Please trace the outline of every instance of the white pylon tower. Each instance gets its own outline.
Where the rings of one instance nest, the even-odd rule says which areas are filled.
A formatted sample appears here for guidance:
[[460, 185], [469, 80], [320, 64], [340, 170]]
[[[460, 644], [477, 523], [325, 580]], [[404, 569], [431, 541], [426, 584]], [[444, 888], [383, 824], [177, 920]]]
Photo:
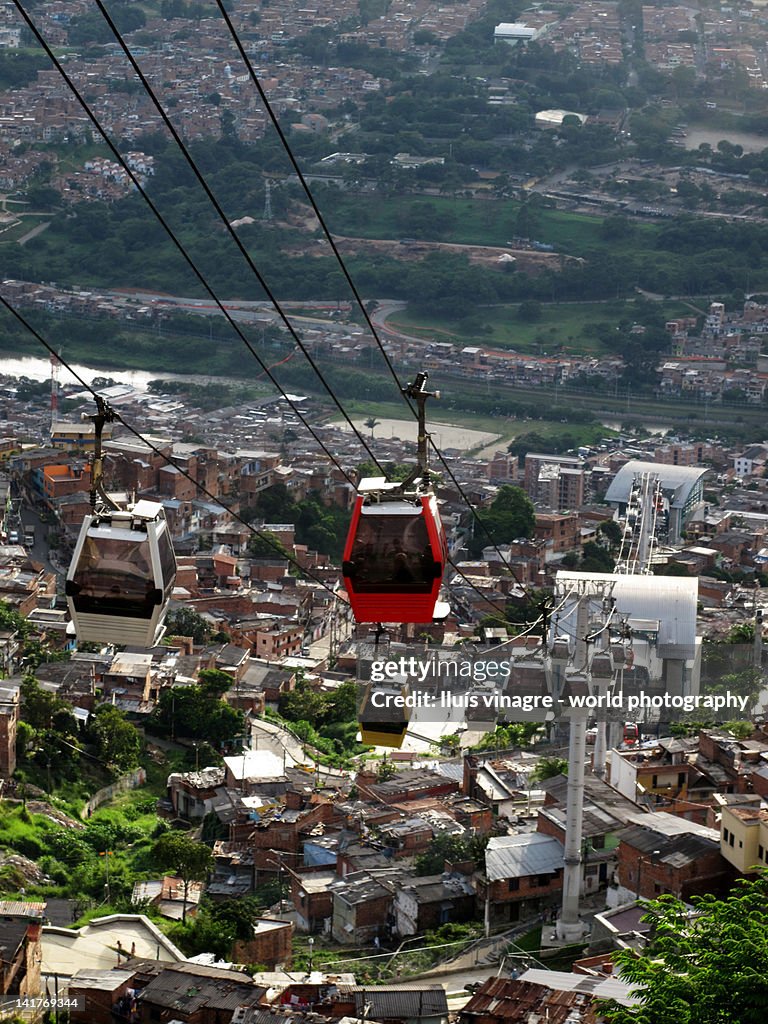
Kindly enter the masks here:
[[[579, 899], [581, 894], [584, 789], [588, 708], [571, 706], [569, 710], [569, 739], [563, 889], [561, 912], [556, 925], [557, 938], [563, 942], [576, 942], [582, 938], [585, 928], [579, 914]], [[609, 625], [613, 616], [612, 583], [586, 579], [577, 585], [579, 592], [576, 614], [575, 647], [570, 664], [574, 673], [570, 680], [573, 689], [577, 687], [591, 695], [596, 695], [591, 668], [594, 658], [590, 656], [590, 646], [602, 638], [606, 646]], [[565, 677], [567, 648], [555, 638], [550, 655], [553, 676]], [[589, 607], [597, 601], [601, 605], [597, 630], [593, 629]], [[600, 692], [607, 691], [607, 685], [596, 687]]]

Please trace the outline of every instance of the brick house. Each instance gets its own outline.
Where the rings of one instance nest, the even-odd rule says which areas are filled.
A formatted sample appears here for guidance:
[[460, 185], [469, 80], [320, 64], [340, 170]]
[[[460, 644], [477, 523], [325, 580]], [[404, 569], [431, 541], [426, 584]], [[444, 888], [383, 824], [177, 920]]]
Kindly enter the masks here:
[[0, 951], [2, 955], [0, 967], [0, 995], [5, 996], [9, 995], [22, 997], [39, 995], [41, 990], [40, 966], [42, 962], [41, 932], [45, 908], [45, 903], [4, 900], [0, 902]]
[[535, 540], [543, 541], [554, 554], [571, 550], [579, 546], [580, 542], [580, 531], [581, 523], [579, 517], [575, 514], [537, 513], [535, 519]]
[[333, 1016], [356, 1020], [363, 1020], [368, 1017], [384, 1024], [447, 1024], [449, 1014], [445, 990], [438, 984], [422, 984], [404, 988], [377, 986], [338, 985], [338, 993], [334, 999], [332, 1009]]
[[395, 932], [402, 937], [418, 934], [434, 929], [449, 922], [456, 923], [471, 920], [475, 913], [476, 897], [475, 888], [470, 878], [457, 872], [447, 877], [443, 874], [413, 878], [398, 886], [395, 896], [393, 911], [395, 919]]
[[316, 868], [303, 868], [297, 871], [289, 871], [290, 877], [291, 899], [296, 911], [296, 924], [299, 931], [312, 933], [322, 931], [325, 927], [325, 923], [333, 917], [333, 896], [329, 887], [337, 878], [335, 869], [319, 864]]
[[385, 869], [383, 873], [363, 871], [350, 874], [330, 886], [333, 896], [333, 907], [331, 931], [334, 940], [344, 945], [365, 946], [375, 944], [375, 940], [389, 938], [394, 930], [393, 906], [397, 887], [397, 875]]
[[493, 837], [486, 848], [484, 874], [478, 877], [478, 900], [482, 899], [485, 903], [486, 930], [536, 914], [553, 905], [559, 898], [563, 883], [563, 846], [557, 839], [538, 833]]
[[169, 795], [175, 815], [185, 819], [201, 818], [212, 809], [212, 804], [225, 790], [225, 769], [216, 767], [209, 767], [197, 772], [173, 773], [167, 779]]
[[7, 779], [12, 776], [16, 766], [16, 740], [20, 706], [20, 691], [18, 686], [0, 686], [0, 779]]
[[376, 774], [372, 772], [359, 772], [356, 778], [356, 782], [360, 798], [389, 804], [447, 795], [458, 792], [459, 788], [458, 782], [428, 770], [415, 770], [396, 773], [392, 778], [382, 782], [378, 781]]
[[286, 793], [286, 806], [266, 812], [251, 830], [248, 841], [253, 853], [257, 882], [264, 876], [271, 877], [287, 868], [296, 868], [301, 861], [304, 842], [318, 825], [330, 825], [334, 818], [334, 806], [328, 797], [304, 807], [290, 807], [291, 802], [297, 803], [298, 793]]
[[68, 994], [71, 1008], [69, 1012], [71, 1021], [86, 1024], [114, 1024], [115, 1018], [121, 1012], [123, 1007], [135, 1006], [135, 1001], [129, 996], [135, 976], [134, 972], [120, 969], [102, 970], [87, 968], [77, 971], [69, 983]]
[[618, 865], [619, 899], [625, 901], [637, 897], [654, 899], [662, 894], [669, 893], [683, 900], [706, 893], [718, 894], [727, 890], [733, 877], [733, 872], [722, 856], [717, 835], [713, 830], [659, 813], [654, 819], [669, 818], [670, 830], [661, 831], [662, 822], [657, 830], [652, 822], [647, 826], [640, 824], [625, 830], [618, 848]]
[[434, 836], [433, 828], [424, 817], [405, 817], [401, 820], [396, 820], [378, 827], [379, 836], [387, 848], [393, 852], [396, 858], [410, 857], [425, 852]]
[[271, 969], [277, 969], [280, 964], [282, 969], [290, 970], [292, 955], [292, 944], [293, 926], [291, 922], [269, 919], [259, 919], [253, 923], [253, 937], [247, 941], [237, 940], [233, 943], [232, 956], [234, 963], [262, 964]]

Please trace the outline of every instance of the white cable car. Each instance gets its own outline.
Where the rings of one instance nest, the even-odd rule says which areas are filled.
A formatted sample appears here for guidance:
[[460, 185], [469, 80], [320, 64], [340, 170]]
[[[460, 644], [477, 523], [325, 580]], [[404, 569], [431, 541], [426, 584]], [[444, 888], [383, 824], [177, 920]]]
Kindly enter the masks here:
[[78, 642], [149, 647], [159, 643], [165, 630], [164, 622], [176, 577], [176, 563], [163, 507], [159, 502], [140, 500], [124, 509], [115, 504], [104, 488], [101, 437], [104, 423], [115, 418], [104, 400], [96, 396], [97, 414], [92, 418], [95, 424], [95, 439], [91, 494], [91, 513], [85, 516], [66, 578], [65, 594]]
[[149, 647], [158, 643], [165, 631], [164, 622], [176, 575], [176, 564], [162, 504], [141, 499], [132, 508], [111, 510], [86, 516], [80, 533], [66, 580], [65, 593], [78, 641]]

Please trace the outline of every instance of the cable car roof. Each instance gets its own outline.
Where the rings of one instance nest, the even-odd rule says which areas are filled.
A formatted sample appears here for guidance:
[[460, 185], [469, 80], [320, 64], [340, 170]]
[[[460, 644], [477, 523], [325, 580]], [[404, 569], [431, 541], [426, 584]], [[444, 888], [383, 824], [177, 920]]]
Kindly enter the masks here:
[[386, 516], [395, 515], [420, 516], [422, 513], [422, 506], [420, 501], [416, 503], [412, 501], [400, 501], [394, 500], [368, 505], [363, 504], [360, 510], [362, 516]]
[[378, 491], [391, 491], [396, 490], [401, 487], [401, 483], [397, 481], [390, 481], [384, 476], [378, 477], [369, 477], [361, 479], [357, 489], [359, 493], [370, 493]]
[[145, 499], [141, 499], [130, 508], [130, 513], [133, 518], [140, 518], [150, 520], [156, 519], [160, 513], [163, 507], [161, 503]]

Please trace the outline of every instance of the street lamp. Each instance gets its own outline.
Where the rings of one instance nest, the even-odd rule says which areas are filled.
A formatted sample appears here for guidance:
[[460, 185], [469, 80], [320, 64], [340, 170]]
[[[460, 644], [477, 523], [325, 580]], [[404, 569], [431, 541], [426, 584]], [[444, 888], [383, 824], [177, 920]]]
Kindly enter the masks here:
[[314, 939], [311, 935], [308, 940], [309, 951], [308, 958], [308, 973], [311, 973], [313, 968], [313, 955]]

